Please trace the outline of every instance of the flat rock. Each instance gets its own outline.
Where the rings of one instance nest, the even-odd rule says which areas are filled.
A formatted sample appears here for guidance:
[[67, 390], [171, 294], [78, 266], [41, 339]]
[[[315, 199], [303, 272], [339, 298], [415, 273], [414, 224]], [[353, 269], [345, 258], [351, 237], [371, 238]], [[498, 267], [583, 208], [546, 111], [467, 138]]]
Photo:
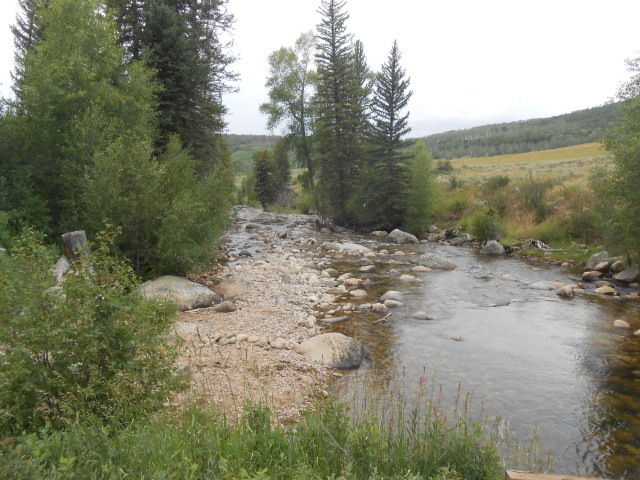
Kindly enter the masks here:
[[362, 254], [373, 253], [373, 250], [365, 246], [353, 243], [346, 243], [328, 242], [323, 244], [322, 248], [327, 251], [333, 250], [345, 252], [350, 253], [357, 253]]
[[359, 268], [359, 272], [364, 273], [376, 273], [377, 270], [375, 266], [373, 265], [367, 265]]
[[614, 321], [613, 326], [616, 328], [625, 329], [629, 329], [631, 328], [630, 324], [623, 320], [618, 319]]
[[146, 282], [141, 285], [138, 290], [141, 295], [148, 298], [168, 298], [174, 301], [177, 305], [179, 309], [184, 311], [199, 308], [209, 307], [216, 301], [221, 301], [221, 296], [212, 291], [208, 288], [182, 277], [172, 276], [162, 276]]
[[616, 274], [613, 278], [617, 281], [625, 283], [633, 283], [640, 282], [640, 266], [636, 266], [631, 268], [630, 268]]
[[402, 275], [399, 277], [399, 281], [406, 283], [416, 282], [417, 280], [417, 278], [410, 275]]
[[411, 318], [419, 320], [432, 320], [433, 318], [423, 311], [417, 311], [419, 312], [414, 312], [411, 316]]
[[413, 244], [418, 243], [418, 239], [413, 235], [407, 232], [402, 231], [398, 229], [394, 229], [386, 238], [385, 241], [390, 243], [405, 244]]
[[375, 231], [370, 234], [373, 237], [386, 237], [389, 235], [388, 232], [384, 231]]
[[457, 268], [457, 265], [443, 258], [432, 252], [428, 252], [420, 256], [418, 262], [419, 265], [433, 269], [450, 270]]
[[392, 308], [403, 307], [405, 304], [402, 302], [401, 302], [394, 300], [389, 299], [384, 301], [384, 306], [388, 308]]
[[318, 361], [331, 368], [346, 369], [350, 369], [359, 367], [365, 354], [365, 350], [361, 342], [351, 337], [346, 336], [340, 333], [326, 333], [311, 338], [296, 346], [296, 352], [314, 360]]
[[594, 271], [588, 271], [583, 273], [582, 278], [583, 281], [591, 282], [596, 280], [602, 277], [603, 273], [598, 271], [592, 270]]
[[387, 300], [394, 300], [399, 302], [403, 302], [405, 301], [405, 297], [403, 293], [398, 291], [390, 290], [392, 291], [387, 291], [380, 299], [381, 303]]
[[615, 289], [609, 286], [601, 286], [603, 287], [596, 288], [594, 292], [597, 294], [602, 295], [614, 295], [617, 293]]
[[536, 282], [530, 285], [529, 287], [533, 289], [540, 290], [556, 290], [566, 285], [560, 282], [548, 281], [539, 281], [541, 282]]
[[419, 265], [412, 268], [411, 271], [416, 272], [430, 272], [433, 270], [430, 268], [425, 266]]

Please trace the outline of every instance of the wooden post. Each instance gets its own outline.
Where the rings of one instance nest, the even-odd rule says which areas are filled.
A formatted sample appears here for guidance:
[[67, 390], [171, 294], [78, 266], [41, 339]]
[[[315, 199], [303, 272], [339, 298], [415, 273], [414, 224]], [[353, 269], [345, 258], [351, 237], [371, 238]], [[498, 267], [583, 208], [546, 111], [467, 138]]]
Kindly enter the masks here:
[[564, 475], [535, 474], [530, 472], [514, 471], [505, 471], [505, 480], [597, 480], [592, 478]]
[[89, 247], [87, 237], [84, 230], [66, 233], [61, 236], [63, 245], [63, 250], [64, 254], [71, 262], [80, 260], [83, 263], [89, 256]]

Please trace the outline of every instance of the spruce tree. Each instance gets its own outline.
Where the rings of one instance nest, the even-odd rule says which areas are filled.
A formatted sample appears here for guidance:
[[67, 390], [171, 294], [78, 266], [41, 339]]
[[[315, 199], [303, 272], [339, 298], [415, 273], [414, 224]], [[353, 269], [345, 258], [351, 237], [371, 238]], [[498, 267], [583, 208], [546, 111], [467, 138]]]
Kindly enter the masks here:
[[315, 103], [317, 111], [316, 143], [318, 147], [320, 194], [323, 203], [327, 208], [327, 213], [339, 224], [352, 223], [354, 219], [353, 213], [349, 208], [354, 186], [357, 181], [363, 158], [362, 126], [365, 121], [365, 109], [362, 103], [363, 92], [352, 37], [346, 30], [346, 22], [349, 16], [345, 9], [345, 2], [337, 0], [322, 0], [319, 12], [322, 16], [321, 22], [317, 27], [317, 48], [316, 59], [318, 79]]
[[431, 222], [435, 206], [436, 195], [435, 174], [433, 166], [433, 155], [428, 150], [424, 141], [420, 140], [415, 144], [410, 162], [410, 177], [409, 188], [407, 194], [407, 210], [405, 220], [405, 229], [413, 234], [418, 235], [426, 232]]
[[254, 153], [255, 190], [256, 196], [261, 203], [262, 207], [266, 209], [268, 205], [274, 201], [276, 193], [274, 178], [273, 166], [270, 158], [269, 151], [266, 149], [261, 152], [259, 151]]
[[409, 89], [409, 81], [400, 65], [401, 54], [395, 41], [386, 63], [382, 65], [382, 70], [376, 77], [372, 107], [372, 117], [370, 174], [366, 194], [366, 206], [377, 228], [392, 229], [401, 225], [406, 214], [407, 204], [407, 193], [410, 178], [409, 173], [408, 156], [403, 150], [403, 137], [411, 130], [408, 124], [409, 112], [404, 112], [412, 93]]

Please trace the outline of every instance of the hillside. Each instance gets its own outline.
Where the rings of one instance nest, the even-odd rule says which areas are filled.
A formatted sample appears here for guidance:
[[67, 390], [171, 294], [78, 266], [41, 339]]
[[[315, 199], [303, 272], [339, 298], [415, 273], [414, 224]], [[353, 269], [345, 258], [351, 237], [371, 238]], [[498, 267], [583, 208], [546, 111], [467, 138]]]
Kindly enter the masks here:
[[463, 130], [450, 131], [423, 137], [436, 159], [450, 159], [468, 156], [479, 157], [490, 155], [512, 154], [553, 149], [599, 141], [617, 121], [620, 103], [613, 103], [601, 106], [552, 117], [481, 126]]

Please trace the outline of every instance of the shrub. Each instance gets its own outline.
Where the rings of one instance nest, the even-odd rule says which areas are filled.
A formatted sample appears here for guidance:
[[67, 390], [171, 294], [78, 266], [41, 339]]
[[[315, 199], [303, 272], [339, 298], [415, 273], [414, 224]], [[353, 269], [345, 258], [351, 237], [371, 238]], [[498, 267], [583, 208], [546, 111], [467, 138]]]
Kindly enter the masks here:
[[170, 390], [177, 385], [172, 369], [173, 353], [159, 336], [166, 331], [175, 314], [175, 307], [169, 303], [160, 304], [144, 299], [137, 294], [137, 280], [128, 262], [111, 257], [108, 253], [114, 240], [114, 232], [106, 231], [99, 236], [99, 244], [92, 246], [90, 261], [76, 275], [67, 275], [59, 286], [53, 288], [53, 277], [50, 272], [52, 257], [42, 243], [42, 238], [32, 232], [18, 243], [14, 255], [0, 255], [0, 343], [2, 350], [0, 361], [0, 429], [4, 434], [36, 430], [46, 424], [59, 427], [75, 419], [128, 420], [159, 408]]
[[494, 210], [488, 207], [483, 207], [483, 208], [476, 210], [472, 215], [469, 221], [469, 228], [474, 237], [478, 240], [485, 242], [489, 240], [500, 240], [502, 227], [501, 226], [499, 216]]
[[534, 213], [538, 222], [542, 222], [553, 210], [553, 206], [546, 202], [546, 192], [554, 184], [553, 180], [536, 178], [529, 172], [529, 176], [521, 183], [519, 188], [523, 206]]
[[501, 189], [508, 185], [510, 181], [509, 177], [505, 175], [497, 175], [491, 177], [487, 179], [483, 186], [485, 192], [490, 193], [496, 190]]

